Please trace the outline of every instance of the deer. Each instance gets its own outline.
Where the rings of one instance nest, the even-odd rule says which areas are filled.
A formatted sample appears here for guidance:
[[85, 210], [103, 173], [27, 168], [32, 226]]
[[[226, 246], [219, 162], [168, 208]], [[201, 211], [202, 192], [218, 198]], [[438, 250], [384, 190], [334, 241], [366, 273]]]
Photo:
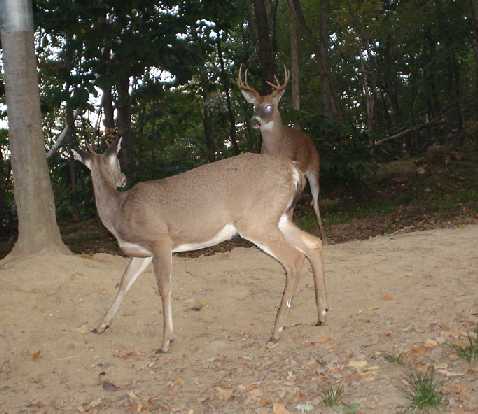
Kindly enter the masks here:
[[318, 316], [317, 325], [325, 324], [328, 310], [322, 252], [322, 241], [317, 237], [299, 229], [292, 221], [291, 213], [297, 198], [305, 184], [305, 179], [300, 170], [290, 161], [265, 155], [248, 153], [203, 165], [183, 173], [163, 179], [141, 182], [124, 191], [118, 191], [127, 182], [117, 159], [121, 144], [121, 137], [111, 143], [102, 155], [91, 149], [73, 151], [74, 157], [90, 170], [98, 216], [105, 227], [116, 239], [120, 249], [130, 259], [119, 284], [118, 290], [111, 306], [93, 332], [100, 334], [108, 329], [128, 290], [151, 263], [162, 302], [163, 330], [160, 352], [168, 352], [171, 343], [175, 338], [173, 327], [172, 302], [172, 253], [192, 251], [212, 246], [238, 235], [250, 241], [257, 247], [277, 260], [285, 270], [286, 280], [284, 291], [276, 315], [270, 341], [277, 342], [284, 327], [286, 315], [291, 307], [292, 299], [297, 290], [302, 266], [307, 258], [311, 265], [313, 275], [316, 305]]
[[272, 89], [271, 94], [262, 95], [254, 88], [249, 85], [247, 78], [248, 71], [246, 68], [243, 80], [241, 64], [236, 83], [246, 101], [254, 106], [254, 111], [251, 120], [251, 127], [259, 129], [262, 137], [261, 153], [288, 159], [294, 161], [305, 175], [309, 184], [312, 196], [312, 205], [316, 216], [322, 240], [327, 245], [326, 235], [321, 217], [318, 201], [320, 189], [320, 157], [311, 137], [300, 129], [287, 126], [283, 123], [279, 109], [279, 103], [286, 89], [290, 77], [290, 73], [284, 64], [284, 81], [281, 85], [276, 75], [273, 82], [265, 81]]

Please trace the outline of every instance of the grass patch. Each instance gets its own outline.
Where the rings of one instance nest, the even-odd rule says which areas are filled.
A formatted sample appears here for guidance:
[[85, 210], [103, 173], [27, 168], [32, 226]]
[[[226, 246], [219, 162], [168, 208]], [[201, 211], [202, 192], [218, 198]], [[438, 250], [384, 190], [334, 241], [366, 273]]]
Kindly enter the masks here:
[[390, 354], [388, 353], [384, 355], [385, 362], [386, 361], [392, 364], [403, 365], [404, 361], [403, 360], [403, 355], [402, 353], [394, 354]]
[[334, 385], [329, 388], [323, 393], [322, 397], [322, 401], [324, 405], [330, 408], [338, 407], [343, 403], [342, 398], [343, 400], [344, 389], [342, 384], [337, 384], [339, 385]]
[[337, 412], [343, 414], [355, 414], [359, 412], [359, 404], [355, 403], [349, 404], [343, 402], [344, 389], [342, 384], [336, 384], [338, 385], [333, 385], [325, 391], [322, 395], [322, 403], [326, 406], [333, 409]]
[[406, 379], [407, 387], [406, 391], [407, 395], [407, 399], [411, 402], [409, 407], [411, 411], [433, 409], [440, 407], [443, 401], [443, 397], [439, 390], [439, 385], [435, 378], [433, 369], [430, 369], [424, 373], [416, 372], [409, 375], [410, 376]]
[[453, 347], [459, 356], [463, 359], [467, 360], [468, 362], [477, 361], [478, 359], [478, 323], [477, 325], [472, 333], [467, 335], [467, 344], [461, 345], [454, 344]]

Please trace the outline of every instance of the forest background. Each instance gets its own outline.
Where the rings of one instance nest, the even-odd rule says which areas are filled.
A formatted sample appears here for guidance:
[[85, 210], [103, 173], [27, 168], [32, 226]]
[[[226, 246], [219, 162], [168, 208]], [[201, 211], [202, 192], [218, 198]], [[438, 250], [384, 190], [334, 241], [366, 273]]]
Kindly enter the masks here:
[[[418, 222], [435, 210], [446, 211], [445, 220], [462, 215], [476, 219], [478, 201], [476, 160], [478, 117], [478, 0], [235, 0], [217, 1], [103, 0], [84, 2], [73, 0], [37, 0], [33, 2], [35, 49], [38, 63], [43, 135], [55, 200], [57, 219], [62, 223], [80, 223], [96, 215], [89, 174], [72, 158], [71, 148], [104, 147], [112, 135], [120, 134], [124, 140], [121, 162], [130, 186], [141, 180], [160, 178], [246, 151], [259, 152], [261, 136], [248, 125], [251, 110], [234, 83], [241, 64], [249, 69], [249, 82], [264, 93], [268, 92], [265, 81], [283, 77], [283, 64], [291, 70], [289, 89], [281, 104], [283, 119], [310, 132], [321, 155], [321, 178], [326, 224], [329, 228], [363, 212], [389, 216], [379, 231], [390, 229], [390, 223], [398, 220], [403, 228], [411, 223], [400, 218], [412, 216], [417, 224], [417, 209], [408, 215], [399, 205], [421, 204]], [[0, 234], [10, 247], [15, 239], [17, 224], [8, 127], [0, 130]], [[311, 227], [311, 210], [298, 211], [302, 224]], [[398, 167], [381, 182], [385, 165]], [[5, 88], [1, 82], [0, 99], [5, 103]], [[360, 237], [375, 232], [362, 229]], [[335, 241], [349, 237], [336, 234]], [[6, 109], [0, 115], [6, 121]]]

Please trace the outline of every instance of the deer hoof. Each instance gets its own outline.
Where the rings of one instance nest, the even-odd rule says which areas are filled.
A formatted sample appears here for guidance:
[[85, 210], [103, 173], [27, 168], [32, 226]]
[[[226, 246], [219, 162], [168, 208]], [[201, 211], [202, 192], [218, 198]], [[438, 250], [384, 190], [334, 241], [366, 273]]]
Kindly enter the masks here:
[[327, 308], [324, 309], [324, 310], [319, 313], [319, 316], [318, 321], [316, 324], [316, 326], [319, 326], [326, 325], [327, 314], [329, 309]]
[[100, 326], [91, 330], [91, 333], [100, 334], [104, 333], [109, 327], [109, 325], [100, 325]]

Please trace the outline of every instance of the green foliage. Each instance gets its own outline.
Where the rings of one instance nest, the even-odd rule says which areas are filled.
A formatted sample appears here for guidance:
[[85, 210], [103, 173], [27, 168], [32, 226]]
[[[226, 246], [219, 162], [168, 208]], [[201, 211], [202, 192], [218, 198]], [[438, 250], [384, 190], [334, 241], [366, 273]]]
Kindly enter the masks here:
[[461, 345], [455, 344], [453, 347], [459, 356], [469, 362], [476, 361], [478, 360], [478, 323], [473, 332], [467, 335], [467, 344]]
[[343, 400], [344, 389], [342, 384], [337, 384], [330, 387], [323, 392], [322, 397], [322, 401], [324, 405], [331, 408], [336, 407], [342, 404]]
[[285, 111], [285, 117], [289, 116], [301, 125], [313, 138], [321, 156], [321, 183], [326, 192], [335, 187], [355, 188], [360, 187], [375, 170], [375, 164], [369, 143], [369, 138], [367, 134], [352, 126], [337, 125], [315, 113], [303, 111], [299, 113]]
[[437, 408], [443, 403], [443, 397], [439, 390], [439, 386], [434, 376], [434, 370], [430, 369], [424, 373], [416, 372], [410, 374], [406, 381], [408, 387], [407, 392], [407, 397], [410, 402], [410, 410], [420, 410]]
[[[111, 88], [114, 108], [118, 110], [126, 103], [118, 101], [118, 83], [126, 78], [130, 81], [130, 96], [125, 99], [131, 114], [131, 151], [134, 180], [154, 179], [177, 173], [209, 161], [234, 155], [231, 137], [235, 135], [239, 151], [259, 151], [260, 137], [247, 126], [251, 110], [233, 83], [239, 64], [246, 63], [257, 86], [261, 84], [255, 23], [249, 0], [177, 0], [104, 0], [93, 2], [80, 2], [72, 0], [39, 0], [34, 2], [35, 42], [39, 65], [40, 89], [46, 149], [51, 148], [65, 124], [67, 109], [81, 110], [73, 137], [67, 141], [66, 146], [100, 143], [102, 119], [98, 120], [102, 90]], [[431, 142], [452, 141], [463, 120], [472, 126], [478, 109], [476, 96], [478, 65], [471, 41], [472, 24], [470, 2], [420, 1], [338, 0], [330, 3], [329, 42], [330, 75], [342, 116], [335, 124], [321, 113], [320, 98], [322, 90], [317, 42], [320, 24], [320, 1], [302, 0], [301, 4], [307, 26], [314, 36], [302, 36], [300, 47], [301, 112], [296, 113], [289, 109], [289, 90], [282, 100], [283, 118], [299, 124], [313, 137], [321, 155], [322, 194], [326, 196], [337, 188], [360, 189], [375, 170], [375, 162], [400, 158], [404, 149], [409, 153], [420, 152]], [[87, 215], [91, 213], [91, 194], [88, 189], [87, 174], [69, 169], [59, 156], [49, 160], [60, 215]], [[273, 32], [277, 66], [290, 65], [290, 14], [287, 2], [279, 2]], [[442, 116], [447, 120], [443, 126], [426, 128], [374, 148], [373, 141]], [[374, 97], [374, 122], [369, 122], [367, 96]], [[6, 205], [13, 200], [11, 182], [4, 184]], [[70, 191], [76, 178], [77, 190]]]
[[384, 359], [388, 362], [392, 364], [403, 365], [404, 361], [403, 360], [403, 354], [401, 353], [388, 353], [384, 355]]

